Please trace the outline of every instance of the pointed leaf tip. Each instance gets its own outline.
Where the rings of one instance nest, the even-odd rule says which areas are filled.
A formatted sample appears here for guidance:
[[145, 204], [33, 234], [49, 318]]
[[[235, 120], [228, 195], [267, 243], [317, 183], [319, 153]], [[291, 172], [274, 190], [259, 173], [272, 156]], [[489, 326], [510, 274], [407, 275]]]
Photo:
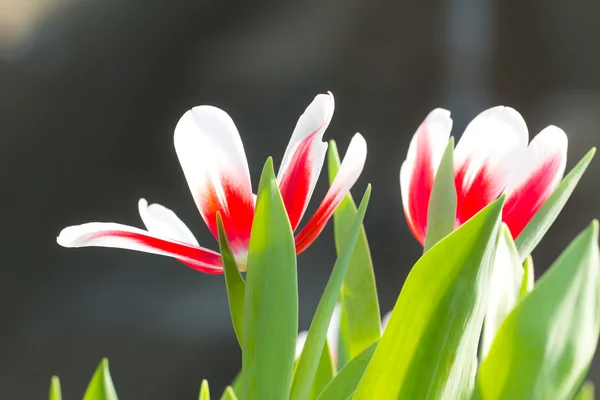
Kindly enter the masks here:
[[90, 382], [83, 398], [83, 400], [118, 400], [118, 399], [112, 380], [109, 369], [108, 358], [103, 358], [97, 368]]
[[53, 376], [51, 379], [50, 392], [49, 396], [49, 400], [62, 400], [62, 395], [61, 390], [60, 381], [58, 376]]
[[205, 379], [203, 379], [201, 385], [199, 397], [199, 400], [210, 400], [210, 393], [208, 381]]
[[220, 213], [217, 211], [217, 221], [219, 248], [221, 253], [228, 300], [234, 331], [241, 347], [242, 339], [243, 312], [244, 304], [245, 282], [239, 270], [227, 238], [224, 228]]
[[425, 240], [424, 251], [425, 252], [443, 238], [452, 232], [455, 226], [457, 205], [457, 196], [454, 175], [454, 138], [450, 137], [443, 154], [435, 176], [428, 207], [426, 236]]

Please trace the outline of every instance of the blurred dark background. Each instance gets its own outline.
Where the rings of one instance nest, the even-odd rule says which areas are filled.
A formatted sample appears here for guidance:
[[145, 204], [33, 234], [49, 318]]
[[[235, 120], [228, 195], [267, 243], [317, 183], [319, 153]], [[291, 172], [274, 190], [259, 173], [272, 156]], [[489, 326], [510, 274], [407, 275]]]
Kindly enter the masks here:
[[[398, 173], [412, 133], [431, 109], [440, 106], [452, 110], [457, 137], [468, 121], [485, 108], [497, 104], [512, 105], [524, 115], [532, 136], [551, 123], [562, 127], [570, 137], [568, 169], [600, 138], [600, 2], [454, 0], [440, 1], [328, 0], [242, 2], [229, 0], [0, 0], [0, 130], [2, 214], [0, 281], [0, 385], [3, 399], [46, 399], [50, 376], [60, 374], [65, 398], [80, 398], [99, 360], [107, 355], [117, 390], [123, 399], [195, 399], [201, 379], [208, 378], [213, 388], [221, 389], [236, 375], [241, 359], [229, 318], [223, 277], [199, 274], [171, 259], [120, 250], [100, 249], [67, 250], [56, 246], [55, 237], [64, 226], [91, 221], [114, 221], [142, 226], [136, 209], [139, 196], [172, 208], [191, 227], [201, 243], [216, 249], [216, 244], [195, 209], [172, 145], [172, 133], [177, 120], [187, 109], [200, 104], [217, 105], [230, 113], [242, 134], [255, 185], [264, 159], [271, 154], [279, 162], [297, 118], [316, 94], [330, 89], [336, 97], [336, 113], [325, 138], [335, 138], [343, 152], [355, 131], [363, 133], [370, 147], [366, 168], [353, 193], [360, 195], [369, 181], [375, 188], [365, 222], [371, 244], [383, 313], [392, 307], [412, 263], [419, 257], [420, 247], [407, 228], [401, 208]], [[598, 185], [600, 162], [595, 161], [551, 231], [534, 253], [538, 276], [581, 229], [600, 212]], [[331, 226], [299, 260], [300, 327], [306, 330], [334, 260], [332, 231]], [[323, 175], [308, 213], [315, 209], [327, 186]], [[597, 364], [590, 373], [598, 385], [600, 378]]]

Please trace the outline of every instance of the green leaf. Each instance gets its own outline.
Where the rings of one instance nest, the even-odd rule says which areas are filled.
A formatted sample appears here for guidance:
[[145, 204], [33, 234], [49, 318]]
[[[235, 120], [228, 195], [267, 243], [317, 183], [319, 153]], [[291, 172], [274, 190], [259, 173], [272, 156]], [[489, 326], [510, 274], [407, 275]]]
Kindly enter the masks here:
[[[347, 361], [355, 357], [381, 336], [380, 313], [372, 262], [367, 237], [362, 226], [351, 258], [341, 291], [341, 314], [340, 337], [338, 352], [338, 368], [342, 367]], [[349, 193], [334, 212], [334, 229], [336, 249], [339, 257], [343, 245], [358, 209]], [[335, 141], [330, 141], [328, 156], [329, 183], [332, 183], [340, 167], [340, 160]]]
[[487, 357], [481, 365], [478, 375], [478, 384], [481, 395], [485, 400], [504, 399], [568, 399], [575, 392], [592, 359], [597, 343], [600, 330], [599, 297], [600, 260], [598, 246], [598, 223], [595, 221], [573, 241], [537, 283], [533, 290], [522, 300], [501, 325]]
[[287, 399], [290, 393], [298, 327], [298, 295], [295, 244], [292, 231], [285, 207], [278, 188], [271, 157], [263, 168], [258, 190], [255, 214], [253, 222], [248, 254], [242, 339], [243, 383], [244, 389], [241, 397], [246, 400]]
[[208, 382], [206, 379], [204, 379], [201, 384], [200, 392], [199, 396], [199, 400], [210, 400], [210, 392]]
[[234, 379], [231, 385], [230, 385], [235, 393], [242, 393], [243, 389], [243, 383], [242, 385], [243, 379], [242, 375], [241, 370], [236, 377]]
[[108, 365], [108, 361], [105, 357], [100, 363], [95, 372], [86, 390], [83, 400], [118, 400], [118, 398], [110, 374]]
[[530, 254], [525, 260], [523, 268], [524, 268], [524, 274], [520, 291], [520, 297], [523, 297], [534, 289], [534, 280], [535, 279], [534, 272], [534, 266], [532, 258]]
[[238, 400], [238, 399], [233, 388], [231, 386], [227, 386], [220, 400]]
[[58, 377], [56, 376], [55, 376], [51, 378], [51, 382], [49, 395], [49, 399], [52, 400], [62, 400], [60, 381]]
[[583, 384], [575, 399], [576, 400], [594, 400], [595, 396], [594, 386], [593, 382], [589, 381], [588, 381]]
[[536, 213], [515, 240], [516, 245], [523, 262], [526, 258], [534, 249], [554, 222], [571, 195], [594, 156], [596, 149], [592, 148], [579, 162], [562, 181], [540, 209]]
[[231, 385], [226, 387], [222, 394], [220, 398], [220, 400], [237, 400], [236, 392], [237, 393], [241, 393], [242, 388], [241, 387], [241, 374], [238, 374]]
[[425, 245], [424, 252], [428, 250], [440, 240], [449, 234], [455, 229], [456, 217], [457, 197], [454, 178], [454, 163], [453, 158], [454, 142], [454, 138], [450, 137], [448, 144], [441, 159], [434, 181], [429, 202]]
[[504, 196], [482, 210], [459, 228], [439, 242], [420, 258], [408, 275], [377, 349], [355, 392], [354, 400], [373, 399], [463, 399], [471, 395], [477, 366], [477, 349], [489, 287]]
[[318, 400], [345, 400], [349, 398], [355, 390], [366, 368], [370, 361], [379, 341], [378, 340], [346, 364], [323, 390], [317, 399]]
[[357, 212], [347, 233], [341, 250], [335, 264], [310, 326], [304, 347], [299, 359], [297, 369], [294, 376], [290, 399], [295, 400], [302, 400], [307, 398], [310, 392], [324, 344], [325, 344], [329, 325], [353, 252], [362, 227], [362, 223], [370, 196], [371, 189], [370, 184], [366, 190]]
[[316, 372], [308, 398], [308, 400], [315, 400], [322, 391], [332, 379], [335, 374], [335, 367], [334, 362], [331, 356], [331, 352], [327, 340], [325, 342]]
[[508, 314], [510, 313], [520, 299], [520, 292], [523, 281], [524, 272], [511, 233], [507, 226], [503, 223], [498, 239], [498, 244], [496, 250], [488, 299], [487, 311], [485, 316], [484, 325], [481, 342], [481, 359], [486, 357], [499, 327]]
[[241, 346], [244, 303], [245, 283], [238, 268], [227, 238], [223, 225], [221, 215], [217, 211], [217, 221], [219, 246], [222, 257], [223, 266], [229, 305], [233, 325], [236, 336]]

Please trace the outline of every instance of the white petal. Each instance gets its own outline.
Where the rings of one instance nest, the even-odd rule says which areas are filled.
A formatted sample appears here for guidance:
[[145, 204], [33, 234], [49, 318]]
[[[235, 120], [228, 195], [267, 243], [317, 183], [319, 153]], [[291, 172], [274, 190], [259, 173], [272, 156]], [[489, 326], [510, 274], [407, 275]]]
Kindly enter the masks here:
[[341, 306], [338, 302], [335, 307], [330, 322], [327, 333], [327, 338], [329, 347], [331, 352], [335, 359], [337, 359], [338, 343], [340, 330], [341, 316]]
[[[424, 243], [428, 204], [419, 204], [425, 199], [429, 199], [431, 188], [444, 151], [447, 146], [453, 123], [448, 110], [437, 108], [430, 112], [414, 134], [409, 146], [406, 159], [402, 164], [400, 170], [400, 185], [403, 207], [407, 221], [411, 230], [417, 239]], [[419, 180], [415, 181], [416, 187], [411, 188], [414, 178]]]
[[216, 226], [216, 212], [221, 211], [228, 238], [234, 243], [238, 236], [244, 242], [249, 235], [253, 207], [253, 200], [249, 170], [242, 142], [236, 127], [227, 113], [220, 109], [210, 106], [199, 106], [190, 110], [183, 115], [176, 126], [174, 138], [175, 148], [184, 173], [193, 196], [203, 218], [211, 230], [214, 236], [218, 236]]
[[298, 234], [295, 239], [297, 255], [299, 254], [312, 244], [324, 228], [327, 222], [337, 207], [348, 193], [360, 175], [364, 167], [367, 153], [366, 141], [358, 132], [352, 139], [335, 178], [321, 203], [311, 218]]
[[392, 313], [392, 311], [388, 311], [390, 312], [386, 313], [382, 319], [382, 331], [384, 331], [391, 317]]
[[352, 138], [346, 153], [340, 165], [338, 172], [331, 185], [329, 192], [335, 195], [336, 201], [340, 201], [345, 197], [356, 182], [363, 171], [367, 155], [367, 145], [365, 139], [360, 133], [356, 133]]
[[324, 133], [330, 122], [334, 109], [334, 102], [333, 97], [331, 93], [327, 95], [318, 95], [301, 116], [298, 121], [284, 155], [278, 173], [277, 179], [281, 193], [293, 230], [297, 227], [305, 211], [314, 189], [322, 168], [328, 145], [322, 141]]
[[281, 181], [283, 174], [285, 174], [297, 148], [312, 133], [317, 132], [314, 142], [315, 158], [315, 165], [323, 165], [323, 160], [319, 164], [318, 159], [322, 153], [322, 160], [324, 158], [327, 147], [326, 143], [322, 143], [322, 137], [332, 118], [335, 106], [334, 99], [332, 93], [328, 91], [328, 94], [318, 94], [313, 101], [306, 109], [299, 119], [293, 132], [283, 157], [278, 173], [277, 180]]
[[114, 223], [106, 223], [94, 222], [81, 225], [68, 227], [62, 230], [56, 240], [59, 245], [70, 248], [87, 247], [102, 247], [126, 249], [173, 257], [198, 270], [209, 273], [222, 273], [220, 253], [200, 247], [159, 237], [146, 231], [130, 226]]
[[509, 107], [497, 106], [481, 112], [468, 126], [457, 144], [454, 155], [455, 165], [458, 170], [464, 165], [466, 169], [461, 187], [467, 192], [477, 175], [484, 169], [488, 172], [488, 192], [499, 193], [505, 188], [509, 177], [522, 159], [528, 143], [528, 132], [526, 124], [521, 115], [515, 110]]
[[295, 359], [297, 360], [300, 356], [305, 345], [308, 333], [308, 331], [303, 331], [298, 334], [295, 353]]
[[149, 204], [143, 197], [138, 203], [139, 213], [145, 226], [149, 232], [158, 236], [178, 240], [178, 241], [195, 245], [199, 245], [195, 237], [183, 221], [181, 221], [173, 211], [159, 204]]
[[568, 145], [568, 138], [563, 130], [555, 126], [549, 126], [543, 130], [532, 140], [527, 149], [525, 154], [522, 158], [518, 168], [513, 172], [509, 178], [505, 193], [509, 195], [529, 180], [534, 172], [549, 160], [555, 158], [559, 160], [559, 164], [553, 174], [549, 187], [553, 189], [561, 182], [566, 166], [566, 156]]

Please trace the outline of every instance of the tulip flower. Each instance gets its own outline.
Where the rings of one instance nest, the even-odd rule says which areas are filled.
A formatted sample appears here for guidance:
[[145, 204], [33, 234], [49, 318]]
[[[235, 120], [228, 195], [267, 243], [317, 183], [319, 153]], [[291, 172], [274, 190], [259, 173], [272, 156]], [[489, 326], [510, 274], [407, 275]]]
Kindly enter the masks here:
[[[478, 115], [467, 127], [454, 150], [454, 177], [457, 196], [456, 227], [461, 225], [503, 193], [507, 196], [503, 211], [503, 219], [515, 239], [558, 185], [565, 171], [568, 141], [564, 132], [556, 126], [547, 126], [529, 143], [527, 126], [519, 113], [512, 108], [499, 106], [487, 110]], [[436, 172], [449, 139], [452, 123], [449, 110], [435, 109], [427, 117], [417, 130], [410, 144], [407, 157], [400, 169], [400, 182], [404, 212], [410, 229], [417, 240], [424, 245], [426, 234], [429, 202]]]
[[[221, 214], [226, 234], [240, 271], [245, 271], [256, 198], [252, 191], [249, 168], [241, 138], [230, 116], [223, 110], [210, 106], [198, 106], [186, 112], [179, 121], [175, 129], [174, 139], [175, 149], [193, 197], [201, 216], [214, 236], [218, 238], [216, 218], [217, 212]], [[150, 204], [142, 198], [139, 202], [139, 213], [147, 230], [119, 224], [94, 222], [65, 228], [56, 239], [63, 247], [81, 247], [94, 246], [128, 249], [173, 257], [201, 272], [219, 274], [223, 272], [220, 253], [200, 246], [189, 229], [172, 211], [158, 204]], [[334, 102], [332, 93], [317, 95], [298, 121], [282, 160], [277, 177], [279, 187], [292, 229], [296, 230], [304, 214], [322, 168], [328, 145], [321, 140], [333, 114]], [[323, 229], [328, 220], [361, 174], [366, 157], [366, 143], [358, 132], [352, 139], [337, 176], [313, 216], [295, 237], [296, 249], [298, 254], [311, 245]]]

